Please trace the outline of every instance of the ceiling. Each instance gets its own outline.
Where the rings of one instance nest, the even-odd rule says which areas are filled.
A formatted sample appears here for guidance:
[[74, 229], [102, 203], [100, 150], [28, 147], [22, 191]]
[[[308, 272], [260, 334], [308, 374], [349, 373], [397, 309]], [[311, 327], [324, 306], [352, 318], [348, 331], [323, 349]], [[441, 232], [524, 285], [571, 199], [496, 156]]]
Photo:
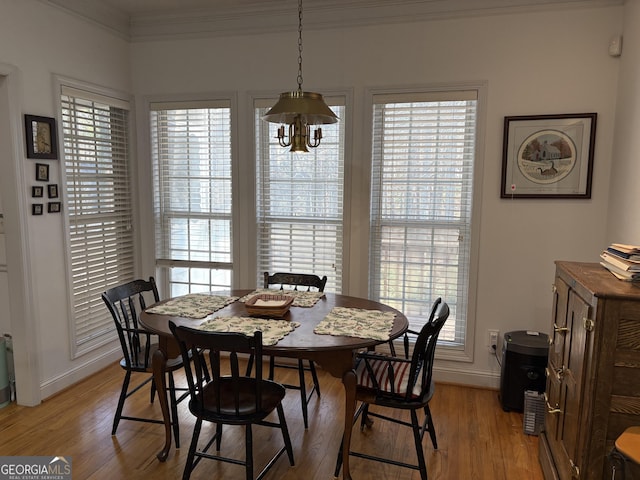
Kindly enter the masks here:
[[[215, 36], [290, 30], [297, 27], [297, 0], [39, 0], [101, 25], [132, 41], [141, 41], [172, 37]], [[559, 9], [621, 5], [626, 0], [304, 0], [304, 28], [320, 28], [427, 20], [522, 11]]]

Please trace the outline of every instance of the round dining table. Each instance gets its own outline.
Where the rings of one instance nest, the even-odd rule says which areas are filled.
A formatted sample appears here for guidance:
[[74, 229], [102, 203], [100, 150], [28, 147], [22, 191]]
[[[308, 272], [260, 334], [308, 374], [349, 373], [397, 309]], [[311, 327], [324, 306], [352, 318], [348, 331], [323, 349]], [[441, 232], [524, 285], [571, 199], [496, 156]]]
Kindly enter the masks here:
[[[343, 479], [351, 479], [349, 468], [349, 453], [353, 418], [356, 405], [356, 376], [354, 370], [355, 353], [386, 342], [385, 340], [337, 335], [315, 334], [314, 329], [331, 311], [334, 307], [342, 307], [393, 312], [395, 316], [389, 339], [397, 338], [408, 329], [408, 321], [404, 314], [394, 308], [372, 300], [331, 293], [326, 293], [311, 307], [302, 307], [292, 306], [283, 318], [300, 324], [275, 344], [263, 347], [263, 354], [298, 359], [306, 359], [314, 361], [333, 376], [341, 379], [345, 390], [345, 403], [343, 457]], [[165, 368], [168, 358], [174, 358], [180, 354], [178, 346], [169, 328], [169, 322], [190, 327], [195, 327], [207, 320], [216, 317], [249, 316], [242, 301], [236, 300], [206, 317], [198, 319], [154, 313], [142, 312], [139, 319], [141, 326], [159, 336], [159, 347], [152, 360], [153, 374], [158, 392], [166, 393], [158, 395], [165, 425], [165, 445], [157, 455], [160, 462], [167, 459], [171, 445], [172, 432], [170, 415], [166, 392]], [[225, 293], [215, 292], [216, 295], [226, 295], [241, 298], [254, 290], [233, 290]], [[168, 299], [155, 305], [159, 305], [169, 301]]]

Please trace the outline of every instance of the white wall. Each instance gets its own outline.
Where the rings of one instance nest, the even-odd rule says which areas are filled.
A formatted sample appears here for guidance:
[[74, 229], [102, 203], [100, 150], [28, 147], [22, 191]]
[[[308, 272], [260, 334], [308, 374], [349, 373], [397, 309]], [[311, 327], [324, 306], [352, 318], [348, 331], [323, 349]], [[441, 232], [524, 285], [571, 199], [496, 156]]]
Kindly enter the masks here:
[[[477, 322], [474, 361], [471, 365], [439, 362], [439, 378], [473, 384], [497, 386], [499, 368], [496, 361], [487, 354], [485, 332], [492, 327], [502, 332], [533, 328], [547, 333], [550, 320], [554, 260], [596, 261], [607, 240], [606, 225], [617, 83], [620, 60], [607, 55], [608, 39], [622, 31], [623, 6], [535, 13], [502, 15], [347, 29], [304, 31], [304, 90], [319, 91], [354, 89], [352, 173], [356, 180], [366, 161], [362, 98], [366, 88], [478, 81], [488, 81], [488, 103], [485, 110], [484, 163], [480, 216], [481, 227], [477, 307], [472, 314]], [[265, 35], [136, 43], [132, 45], [133, 89], [138, 96], [237, 91], [240, 108], [240, 135], [250, 146], [251, 134], [247, 101], [249, 92], [294, 90], [296, 85], [297, 36], [295, 31]], [[592, 198], [588, 200], [500, 200], [503, 116], [583, 112], [598, 112]], [[344, 292], [355, 295], [366, 295], [366, 271], [353, 271]], [[242, 143], [241, 168], [246, 172], [253, 172], [251, 150]], [[355, 202], [350, 219], [367, 219], [368, 212], [363, 202]], [[366, 228], [357, 228], [350, 245], [367, 245]], [[351, 265], [366, 265], [367, 261], [352, 248]], [[241, 285], [251, 289], [255, 280], [252, 275], [240, 279]], [[362, 194], [356, 181], [352, 195]], [[141, 186], [144, 198], [149, 198], [148, 187]]]
[[611, 184], [608, 222], [606, 231], [608, 243], [614, 242], [640, 245], [640, 189], [637, 184], [640, 179], [640, 162], [639, 158], [640, 146], [640, 77], [640, 0], [628, 0], [625, 6], [624, 25], [623, 52], [621, 57], [620, 80], [618, 87], [618, 103], [616, 114], [614, 144], [612, 162]]
[[[16, 191], [20, 201], [11, 203], [19, 211], [11, 212], [10, 218], [15, 220], [14, 225], [7, 225], [7, 247], [24, 241], [28, 250], [24, 258], [25, 268], [30, 274], [23, 292], [27, 304], [26, 319], [21, 315], [12, 316], [11, 333], [19, 333], [14, 346], [18, 358], [27, 350], [35, 349], [34, 362], [27, 358], [17, 363], [18, 400], [22, 403], [32, 404], [89, 374], [116, 357], [119, 345], [102, 348], [75, 361], [70, 360], [68, 291], [65, 273], [62, 215], [48, 214], [38, 217], [30, 216], [30, 193], [34, 180], [35, 161], [26, 158], [23, 142], [23, 113], [54, 117], [57, 96], [53, 90], [53, 75], [58, 74], [130, 92], [129, 46], [127, 42], [85, 21], [36, 0], [0, 0], [0, 64], [12, 77], [11, 101], [18, 106], [10, 118], [4, 118], [18, 133], [15, 154], [6, 154], [8, 147], [1, 150], [0, 163], [3, 174], [15, 171]], [[50, 164], [50, 183], [60, 183], [60, 161], [44, 161]], [[21, 392], [21, 387], [33, 381], [41, 387], [39, 392]], [[9, 282], [20, 285], [16, 270], [9, 269]], [[0, 136], [4, 142], [13, 140], [5, 128]], [[24, 259], [9, 258], [10, 263]], [[6, 208], [9, 204], [4, 198], [3, 204]], [[8, 115], [4, 109], [0, 115]], [[27, 238], [11, 238], [19, 235]]]

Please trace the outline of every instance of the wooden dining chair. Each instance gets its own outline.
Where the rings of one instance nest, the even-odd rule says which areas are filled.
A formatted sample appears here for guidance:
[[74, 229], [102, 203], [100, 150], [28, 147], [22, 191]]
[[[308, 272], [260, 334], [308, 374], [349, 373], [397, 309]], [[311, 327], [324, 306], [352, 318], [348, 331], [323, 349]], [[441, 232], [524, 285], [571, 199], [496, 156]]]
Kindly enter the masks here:
[[[300, 391], [301, 404], [303, 416], [304, 427], [308, 429], [308, 405], [314, 393], [319, 397], [320, 395], [320, 388], [315, 366], [314, 361], [308, 360], [306, 367], [303, 360], [299, 359], [297, 365], [280, 361], [280, 363], [275, 356], [270, 356], [269, 361], [269, 379], [274, 380], [275, 368], [297, 369], [299, 375], [298, 384], [283, 384], [287, 388]], [[272, 275], [264, 271], [264, 288], [267, 289], [275, 285], [279, 285], [280, 290], [284, 290], [284, 286], [293, 287], [294, 290], [298, 290], [298, 287], [306, 287], [307, 292], [314, 288], [319, 292], [323, 292], [327, 281], [327, 276], [320, 277], [313, 274], [287, 273], [280, 272]], [[313, 385], [308, 395], [307, 390], [305, 374], [307, 371], [311, 374]]]
[[[150, 402], [153, 403], [156, 390], [153, 380], [151, 360], [153, 355], [158, 348], [157, 340], [154, 335], [140, 327], [138, 321], [139, 313], [147, 308], [147, 301], [151, 304], [159, 302], [159, 295], [154, 278], [150, 276], [149, 280], [138, 279], [109, 289], [102, 293], [102, 298], [113, 318], [123, 354], [120, 366], [125, 370], [125, 374], [113, 422], [112, 435], [116, 434], [120, 420], [127, 420], [151, 423], [165, 423], [162, 419], [123, 415], [123, 411], [126, 399], [135, 393], [147, 384], [151, 382]], [[177, 404], [189, 395], [186, 388], [176, 388], [173, 372], [182, 368], [183, 364], [181, 356], [167, 361], [167, 370], [169, 379], [168, 388], [170, 403], [172, 423], [176, 446], [179, 447], [179, 427], [177, 411]], [[145, 378], [136, 386], [129, 390], [129, 386], [133, 374], [145, 374]], [[182, 392], [179, 398], [176, 392]]]
[[[253, 440], [252, 425], [259, 425], [281, 429], [284, 445], [271, 458], [257, 478], [262, 478], [286, 450], [290, 465], [294, 465], [293, 451], [282, 404], [286, 392], [283, 385], [262, 378], [262, 368], [256, 368], [253, 376], [240, 375], [238, 353], [253, 355], [258, 365], [262, 364], [262, 333], [258, 331], [252, 336], [228, 332], [212, 332], [177, 326], [171, 321], [169, 326], [180, 347], [190, 393], [189, 409], [196, 419], [183, 474], [183, 480], [189, 479], [194, 467], [204, 458], [245, 466], [246, 480], [253, 480]], [[245, 425], [245, 460], [220, 455], [223, 425]], [[199, 439], [204, 421], [216, 424], [215, 433], [202, 447], [198, 449]], [[221, 353], [228, 354], [228, 368], [231, 373], [223, 375], [221, 369]], [[275, 409], [278, 422], [265, 420]], [[212, 378], [208, 378], [205, 356], [209, 359]], [[215, 441], [217, 454], [210, 453], [210, 449]], [[193, 365], [187, 360], [193, 358]], [[206, 355], [198, 354], [207, 351]]]
[[[410, 359], [383, 355], [370, 352], [365, 352], [358, 355], [356, 370], [357, 381], [356, 400], [362, 402], [355, 414], [353, 424], [361, 417], [361, 430], [366, 427], [371, 428], [373, 423], [369, 417], [375, 417], [412, 428], [417, 457], [417, 465], [399, 461], [382, 455], [373, 455], [351, 451], [349, 455], [408, 468], [418, 470], [422, 480], [427, 480], [427, 471], [422, 444], [424, 434], [428, 431], [434, 448], [437, 449], [437, 441], [429, 404], [435, 392], [435, 387], [432, 377], [432, 372], [435, 350], [438, 336], [449, 315], [449, 307], [439, 299], [436, 301], [435, 314], [423, 327], [420, 331]], [[371, 404], [391, 409], [410, 410], [411, 423], [381, 413], [368, 410]], [[341, 443], [336, 464], [335, 477], [339, 475], [343, 460]], [[419, 423], [418, 410], [424, 410], [424, 420]]]

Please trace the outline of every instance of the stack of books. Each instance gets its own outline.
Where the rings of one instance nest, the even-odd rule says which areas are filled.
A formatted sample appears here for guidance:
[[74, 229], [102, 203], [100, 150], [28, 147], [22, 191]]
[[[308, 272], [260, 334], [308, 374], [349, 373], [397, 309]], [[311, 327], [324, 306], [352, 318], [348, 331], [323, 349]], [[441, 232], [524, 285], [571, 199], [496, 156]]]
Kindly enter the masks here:
[[600, 256], [602, 260], [600, 263], [619, 279], [626, 281], [640, 281], [640, 246], [613, 243], [607, 249], [602, 252]]

